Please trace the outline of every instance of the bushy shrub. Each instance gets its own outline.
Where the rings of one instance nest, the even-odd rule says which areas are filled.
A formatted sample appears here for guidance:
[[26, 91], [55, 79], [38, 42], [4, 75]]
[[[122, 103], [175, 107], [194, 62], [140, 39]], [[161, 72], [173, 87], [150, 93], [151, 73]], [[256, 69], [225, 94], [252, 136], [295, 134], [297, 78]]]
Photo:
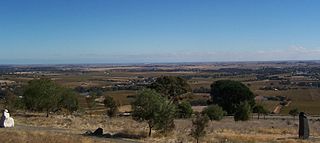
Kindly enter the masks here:
[[59, 108], [61, 108], [65, 109], [70, 113], [71, 113], [78, 110], [79, 108], [79, 104], [78, 99], [76, 93], [75, 94], [72, 90], [68, 89], [64, 89], [64, 91], [62, 91], [60, 99], [58, 104]]
[[216, 120], [218, 121], [222, 119], [226, 114], [226, 112], [222, 109], [223, 108], [217, 105], [211, 105], [209, 106], [202, 111], [202, 115], [203, 114], [208, 116], [210, 120]]
[[199, 142], [199, 138], [204, 136], [206, 134], [205, 129], [207, 125], [209, 120], [207, 116], [205, 115], [200, 114], [196, 114], [196, 118], [192, 121], [192, 128], [191, 133], [190, 135], [194, 138], [195, 138], [197, 143]]
[[177, 118], [190, 118], [192, 115], [193, 111], [192, 107], [190, 103], [186, 101], [185, 101], [181, 102], [181, 103], [177, 105], [177, 112], [176, 114]]
[[113, 117], [116, 116], [116, 115], [118, 111], [118, 106], [115, 100], [110, 96], [106, 96], [104, 102], [104, 104], [107, 109], [107, 114], [109, 117]]
[[8, 91], [4, 91], [4, 107], [10, 111], [10, 112], [14, 112], [18, 109], [23, 109], [24, 107], [23, 100], [16, 95], [12, 92]]
[[236, 111], [234, 116], [234, 120], [237, 121], [245, 121], [249, 120], [251, 112], [251, 107], [248, 102], [241, 102]]

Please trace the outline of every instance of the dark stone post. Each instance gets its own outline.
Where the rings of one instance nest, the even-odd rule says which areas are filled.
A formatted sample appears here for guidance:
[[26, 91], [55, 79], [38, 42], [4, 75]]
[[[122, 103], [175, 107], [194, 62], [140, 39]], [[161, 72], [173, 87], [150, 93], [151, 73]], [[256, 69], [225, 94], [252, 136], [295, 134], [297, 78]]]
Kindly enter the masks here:
[[302, 139], [308, 139], [309, 137], [309, 128], [308, 121], [307, 117], [306, 117], [304, 112], [300, 112], [299, 117], [299, 138]]

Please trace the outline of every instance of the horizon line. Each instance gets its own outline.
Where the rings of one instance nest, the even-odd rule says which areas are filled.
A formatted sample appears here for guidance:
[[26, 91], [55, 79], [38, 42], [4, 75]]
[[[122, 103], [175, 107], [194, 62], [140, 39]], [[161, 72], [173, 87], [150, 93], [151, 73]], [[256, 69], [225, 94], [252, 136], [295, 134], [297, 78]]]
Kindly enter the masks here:
[[1, 63], [0, 66], [41, 66], [52, 65], [56, 66], [63, 65], [124, 65], [122, 66], [131, 65], [141, 65], [156, 64], [154, 65], [161, 64], [200, 64], [227, 63], [251, 63], [258, 62], [256, 63], [263, 62], [320, 62], [320, 60], [240, 60], [236, 61], [195, 61], [177, 62], [108, 62], [104, 62], [80, 63], [71, 63], [73, 62], [67, 63], [28, 63], [22, 64], [24, 63], [18, 64], [7, 63], [5, 64]]

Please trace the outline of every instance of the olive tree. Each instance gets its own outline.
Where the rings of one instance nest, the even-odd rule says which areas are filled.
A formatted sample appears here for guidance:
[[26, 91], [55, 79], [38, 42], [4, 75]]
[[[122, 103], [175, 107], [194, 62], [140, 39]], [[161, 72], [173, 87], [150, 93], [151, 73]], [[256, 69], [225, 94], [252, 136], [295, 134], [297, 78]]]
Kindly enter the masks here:
[[137, 96], [135, 101], [132, 104], [132, 116], [134, 120], [142, 122], [145, 121], [148, 123], [149, 131], [149, 136], [151, 136], [151, 132], [153, 128], [160, 131], [165, 132], [172, 129], [174, 127], [174, 123], [173, 121], [175, 113], [175, 110], [173, 105], [169, 104], [167, 99], [163, 97], [158, 93], [154, 90], [149, 89], [145, 89], [141, 91], [140, 91]]

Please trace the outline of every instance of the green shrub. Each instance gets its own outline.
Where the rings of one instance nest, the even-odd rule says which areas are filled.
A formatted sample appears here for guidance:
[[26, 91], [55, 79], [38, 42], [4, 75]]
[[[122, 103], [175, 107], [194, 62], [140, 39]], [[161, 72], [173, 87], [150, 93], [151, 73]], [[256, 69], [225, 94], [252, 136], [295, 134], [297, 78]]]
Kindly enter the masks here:
[[209, 106], [202, 111], [202, 115], [203, 114], [208, 116], [210, 120], [216, 120], [218, 121], [222, 119], [226, 113], [222, 108], [223, 107], [221, 107], [217, 105], [211, 105]]
[[245, 121], [249, 120], [251, 111], [251, 107], [248, 102], [241, 102], [236, 111], [234, 116], [234, 120], [237, 121]]
[[205, 115], [200, 114], [196, 114], [196, 120], [195, 118], [192, 122], [192, 128], [191, 133], [190, 135], [194, 138], [195, 138], [197, 143], [199, 142], [199, 138], [204, 136], [206, 134], [205, 129], [207, 125], [209, 120], [207, 116]]
[[104, 102], [104, 104], [107, 109], [107, 114], [109, 117], [113, 117], [116, 116], [116, 115], [118, 111], [118, 106], [114, 99], [110, 96], [106, 96]]
[[181, 103], [177, 105], [177, 112], [176, 114], [177, 118], [190, 118], [192, 116], [193, 110], [191, 104], [188, 102], [185, 101], [181, 102]]
[[78, 99], [76, 93], [75, 94], [72, 90], [68, 89], [64, 89], [61, 94], [60, 100], [58, 104], [59, 108], [63, 108], [69, 111], [69, 113], [71, 113], [78, 110], [79, 108], [79, 104]]

